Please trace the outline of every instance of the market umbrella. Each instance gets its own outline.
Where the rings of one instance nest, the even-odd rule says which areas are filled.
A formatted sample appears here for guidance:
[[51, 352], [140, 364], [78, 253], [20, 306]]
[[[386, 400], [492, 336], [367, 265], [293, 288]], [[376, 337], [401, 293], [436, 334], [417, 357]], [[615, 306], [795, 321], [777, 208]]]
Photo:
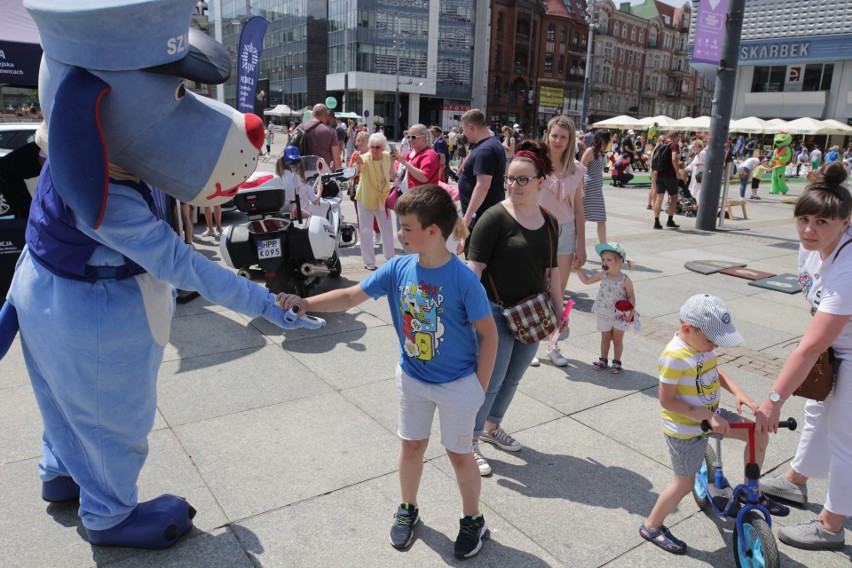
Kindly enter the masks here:
[[334, 113], [336, 118], [351, 119], [349, 118], [357, 120], [361, 118], [361, 116], [354, 112], [349, 111], [351, 112], [336, 112]]
[[787, 123], [787, 121], [783, 119], [778, 118], [774, 118], [766, 121], [767, 127], [767, 133], [775, 132], [784, 130]]
[[596, 128], [611, 128], [620, 130], [629, 129], [636, 127], [639, 121], [635, 118], [627, 115], [622, 115], [604, 120], [592, 124], [592, 126]]
[[739, 119], [732, 120], [729, 125], [729, 131], [735, 133], [758, 134], [762, 134], [769, 131], [774, 131], [774, 129], [764, 120], [754, 116], [751, 116]]
[[819, 133], [820, 129], [824, 128], [823, 123], [819, 120], [808, 117], [804, 117], [790, 121], [783, 125], [783, 127], [779, 130], [791, 134], [798, 134], [802, 135]]
[[637, 127], [641, 129], [646, 130], [655, 123], [657, 124], [658, 131], [661, 131], [669, 129], [675, 129], [677, 126], [677, 120], [664, 115], [660, 115], [656, 116], [643, 118], [638, 121]]
[[701, 116], [699, 117], [686, 117], [676, 121], [675, 129], [689, 131], [709, 131], [711, 119], [709, 116]]
[[839, 121], [832, 119], [821, 120], [823, 127], [816, 133], [828, 135], [834, 134], [845, 135], [852, 135], [852, 127]]

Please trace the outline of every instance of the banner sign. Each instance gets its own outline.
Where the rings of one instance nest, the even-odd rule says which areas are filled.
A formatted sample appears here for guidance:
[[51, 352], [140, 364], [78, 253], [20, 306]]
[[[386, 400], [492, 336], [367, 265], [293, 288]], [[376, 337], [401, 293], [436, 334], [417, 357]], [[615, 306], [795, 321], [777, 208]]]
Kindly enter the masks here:
[[722, 45], [725, 35], [725, 26], [729, 0], [700, 0], [695, 31], [693, 55], [693, 61], [718, 65], [720, 61]]
[[257, 16], [249, 19], [244, 26], [240, 36], [238, 59], [237, 97], [237, 111], [244, 113], [253, 113], [255, 109], [255, 99], [260, 60], [263, 49], [263, 39], [269, 22], [265, 18]]
[[562, 107], [563, 103], [564, 91], [562, 88], [546, 87], [542, 86], [540, 89], [539, 105], [544, 107], [557, 108]]

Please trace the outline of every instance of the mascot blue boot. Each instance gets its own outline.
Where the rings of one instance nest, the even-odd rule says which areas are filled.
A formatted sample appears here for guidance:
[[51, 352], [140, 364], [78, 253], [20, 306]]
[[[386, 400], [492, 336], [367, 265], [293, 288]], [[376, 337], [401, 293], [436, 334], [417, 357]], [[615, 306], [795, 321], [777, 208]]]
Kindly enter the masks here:
[[153, 187], [187, 203], [210, 207], [228, 201], [255, 168], [264, 137], [262, 120], [186, 90], [183, 79], [212, 84], [225, 82], [230, 74], [231, 60], [222, 46], [189, 26], [196, 0], [24, 0], [38, 27], [44, 52], [39, 81], [40, 99], [47, 124], [47, 160], [34, 198], [26, 233], [27, 245], [19, 261], [0, 319], [0, 357], [8, 349], [16, 330], [43, 420], [42, 497], [49, 501], [79, 500], [79, 513], [91, 544], [159, 548], [169, 547], [190, 529], [195, 511], [183, 498], [168, 494], [140, 504], [137, 499], [137, 480], [148, 453], [147, 437], [155, 419], [157, 376], [174, 311], [175, 288], [196, 290], [210, 301], [252, 317], [261, 316], [283, 328], [305, 325], [304, 320], [287, 321], [269, 291], [222, 268], [187, 246], [164, 220]]

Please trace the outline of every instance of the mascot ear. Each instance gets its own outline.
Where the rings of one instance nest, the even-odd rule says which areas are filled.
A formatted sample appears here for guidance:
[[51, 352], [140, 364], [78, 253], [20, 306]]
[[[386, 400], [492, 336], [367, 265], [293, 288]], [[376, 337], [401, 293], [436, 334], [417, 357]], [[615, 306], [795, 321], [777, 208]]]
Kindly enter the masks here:
[[100, 120], [99, 109], [102, 97], [110, 90], [110, 86], [99, 78], [80, 68], [74, 67], [65, 77], [57, 90], [50, 115], [48, 136], [49, 146], [48, 156], [54, 187], [63, 200], [82, 222], [97, 230], [105, 212], [108, 187], [108, 160]]

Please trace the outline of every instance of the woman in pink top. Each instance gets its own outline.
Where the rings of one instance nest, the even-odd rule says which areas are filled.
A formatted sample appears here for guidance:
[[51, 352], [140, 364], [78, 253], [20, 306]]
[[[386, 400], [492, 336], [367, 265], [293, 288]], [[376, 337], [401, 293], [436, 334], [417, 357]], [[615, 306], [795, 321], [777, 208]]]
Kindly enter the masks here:
[[[581, 268], [586, 261], [585, 242], [585, 219], [583, 205], [585, 167], [575, 159], [576, 147], [576, 131], [573, 121], [567, 116], [559, 115], [549, 121], [545, 135], [545, 143], [548, 148], [549, 157], [554, 166], [553, 174], [548, 175], [539, 193], [539, 204], [556, 217], [560, 227], [560, 234], [557, 251], [558, 267], [562, 288], [566, 288], [572, 268]], [[548, 350], [547, 354], [553, 364], [562, 367], [568, 364], [567, 359], [561, 355], [557, 344], [552, 350]]]

